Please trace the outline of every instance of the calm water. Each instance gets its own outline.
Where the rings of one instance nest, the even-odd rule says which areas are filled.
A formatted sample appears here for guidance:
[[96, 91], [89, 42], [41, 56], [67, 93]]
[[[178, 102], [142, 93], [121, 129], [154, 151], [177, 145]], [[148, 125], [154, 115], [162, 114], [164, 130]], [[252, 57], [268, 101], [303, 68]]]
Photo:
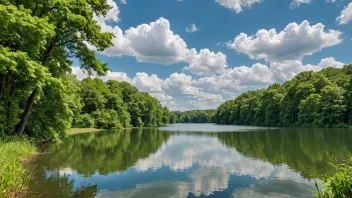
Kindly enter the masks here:
[[64, 140], [62, 144], [51, 145], [48, 149], [49, 154], [41, 156], [31, 164], [32, 174], [32, 180], [30, 186], [33, 196], [48, 197], [147, 197], [155, 198], [160, 197], [242, 197], [246, 198], [255, 197], [312, 197], [309, 189], [314, 189], [314, 180], [325, 174], [331, 173], [331, 169], [327, 164], [329, 157], [333, 156], [340, 160], [345, 159], [352, 150], [352, 131], [345, 129], [297, 129], [226, 126], [207, 124], [177, 124], [157, 129], [140, 129], [107, 131], [74, 135]]

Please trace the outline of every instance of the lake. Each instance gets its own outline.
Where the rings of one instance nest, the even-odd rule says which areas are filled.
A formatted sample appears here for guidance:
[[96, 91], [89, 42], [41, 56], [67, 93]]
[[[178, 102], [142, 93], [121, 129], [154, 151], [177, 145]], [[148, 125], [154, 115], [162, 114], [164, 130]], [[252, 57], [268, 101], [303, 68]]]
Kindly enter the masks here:
[[328, 163], [331, 156], [340, 161], [347, 158], [348, 154], [352, 153], [352, 131], [348, 129], [282, 128], [270, 128], [205, 124], [175, 124], [157, 128], [139, 128], [127, 130], [113, 130], [73, 135], [64, 140], [62, 144], [54, 144], [45, 149], [48, 154], [40, 156], [29, 164], [32, 174], [32, 179], [30, 183], [30, 190], [34, 196], [45, 197], [147, 197], [155, 198], [162, 197], [241, 197], [245, 198], [254, 197], [313, 197], [310, 190], [314, 189], [314, 181], [319, 179], [322, 175], [333, 173]]

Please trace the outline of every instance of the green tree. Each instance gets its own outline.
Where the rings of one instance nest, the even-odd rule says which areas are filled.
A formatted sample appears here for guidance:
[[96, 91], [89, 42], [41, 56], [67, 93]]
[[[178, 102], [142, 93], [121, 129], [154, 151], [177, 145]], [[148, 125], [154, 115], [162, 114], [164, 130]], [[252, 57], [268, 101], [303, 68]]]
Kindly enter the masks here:
[[[93, 15], [105, 15], [110, 8], [105, 1], [99, 1], [81, 0], [77, 1], [71, 0], [54, 0], [50, 1], [42, 0], [0, 0], [0, 14], [1, 18], [0, 25], [0, 44], [3, 48], [7, 48], [9, 52], [23, 54], [22, 57], [27, 56], [30, 61], [36, 62], [37, 66], [47, 68], [48, 76], [59, 80], [70, 71], [71, 61], [70, 59], [74, 57], [78, 59], [82, 68], [86, 69], [90, 73], [94, 71], [101, 75], [105, 73], [108, 69], [106, 64], [101, 63], [95, 56], [95, 51], [89, 49], [85, 43], [88, 43], [100, 51], [112, 45], [111, 41], [112, 37], [112, 33], [102, 33], [99, 26], [93, 19]], [[21, 114], [15, 130], [17, 134], [21, 134], [25, 133], [26, 125], [31, 118], [30, 113], [36, 111], [40, 111], [32, 108], [41, 108], [33, 103], [40, 102], [48, 97], [46, 90], [52, 86], [45, 86], [52, 83], [55, 79], [49, 79], [41, 78], [44, 84], [39, 82], [26, 80], [27, 76], [22, 76], [24, 83], [30, 83], [26, 90], [20, 99], [21, 106], [17, 113]], [[0, 80], [1, 82], [1, 94], [12, 84], [5, 83], [6, 79], [12, 78], [12, 72], [2, 72]], [[6, 53], [2, 53], [3, 59], [10, 57]], [[67, 117], [60, 117], [68, 121], [73, 118]], [[8, 111], [7, 105], [3, 104], [5, 111]], [[33, 131], [31, 128], [26, 131]], [[5, 95], [6, 99], [10, 95]]]
[[338, 125], [343, 123], [343, 114], [346, 110], [346, 106], [343, 102], [344, 95], [345, 91], [343, 88], [337, 86], [333, 86], [327, 85], [329, 86], [324, 87], [321, 94], [322, 96], [321, 102], [322, 104], [322, 114], [323, 124], [330, 126]]
[[322, 119], [321, 118], [321, 96], [318, 94], [310, 94], [306, 99], [301, 101], [299, 107], [299, 121], [300, 125], [305, 126], [321, 126]]

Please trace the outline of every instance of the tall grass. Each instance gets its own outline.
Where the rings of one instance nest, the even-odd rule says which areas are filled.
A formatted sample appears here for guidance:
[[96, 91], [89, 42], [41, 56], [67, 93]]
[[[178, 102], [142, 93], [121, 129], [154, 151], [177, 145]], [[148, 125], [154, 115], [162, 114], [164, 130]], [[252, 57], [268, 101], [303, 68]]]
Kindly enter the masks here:
[[30, 173], [24, 169], [22, 165], [22, 160], [29, 158], [32, 154], [36, 152], [36, 147], [27, 139], [23, 137], [0, 137], [0, 197], [13, 197], [17, 195], [21, 192], [25, 190], [27, 186], [30, 179]]
[[341, 164], [339, 164], [335, 161], [332, 162], [331, 165], [335, 170], [336, 171], [334, 175], [329, 177], [325, 176], [323, 179], [324, 183], [321, 188], [317, 183], [315, 183], [317, 190], [317, 192], [315, 192], [316, 197], [321, 198], [351, 198], [352, 196], [352, 155], [351, 155], [348, 160]]

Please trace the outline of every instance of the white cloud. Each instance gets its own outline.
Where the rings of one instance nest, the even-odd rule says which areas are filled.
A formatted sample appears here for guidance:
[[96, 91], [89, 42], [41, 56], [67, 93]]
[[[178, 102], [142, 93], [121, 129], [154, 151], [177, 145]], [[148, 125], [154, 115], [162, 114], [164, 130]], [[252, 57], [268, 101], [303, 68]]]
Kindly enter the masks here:
[[301, 4], [308, 4], [312, 2], [312, 0], [294, 0], [291, 2], [291, 6], [290, 4], [291, 8], [293, 8], [297, 7]]
[[325, 58], [320, 61], [318, 65], [319, 67], [323, 69], [324, 68], [330, 67], [337, 68], [341, 68], [346, 64], [335, 60], [333, 57], [328, 57], [330, 58]]
[[161, 18], [149, 24], [144, 24], [140, 25], [135, 28], [131, 28], [126, 31], [125, 36], [130, 42], [130, 47], [134, 50], [134, 55], [139, 62], [149, 62], [162, 64], [166, 65], [176, 63], [182, 61], [188, 52], [186, 43], [179, 36], [174, 34], [170, 29], [170, 25], [169, 21], [163, 18]]
[[[114, 46], [104, 50], [101, 54], [109, 56], [132, 56], [136, 58], [138, 62], [144, 62], [168, 65], [181, 62], [185, 62], [190, 65], [186, 67], [191, 72], [197, 75], [209, 75], [218, 72], [227, 66], [226, 60], [226, 56], [220, 52], [216, 53], [211, 51], [208, 49], [201, 49], [199, 53], [194, 49], [188, 49], [187, 45], [183, 39], [172, 31], [168, 20], [162, 17], [155, 21], [148, 24], [142, 24], [136, 27], [132, 27], [126, 30], [125, 32], [117, 26], [112, 26], [107, 22], [119, 22], [118, 16], [120, 12], [116, 4], [113, 0], [107, 0], [107, 2], [112, 8], [105, 16], [93, 17], [101, 27], [101, 32], [111, 32], [115, 36], [112, 40]], [[200, 29], [193, 24], [185, 30], [190, 32], [194, 32]], [[91, 49], [97, 50], [88, 42], [85, 44]]]
[[326, 0], [327, 3], [335, 3], [337, 1], [335, 0]]
[[295, 76], [301, 72], [306, 71], [319, 71], [327, 67], [341, 68], [344, 64], [344, 63], [336, 61], [335, 60], [334, 58], [330, 57], [329, 58], [325, 58], [321, 60], [318, 64], [319, 65], [313, 65], [309, 64], [305, 65], [300, 61], [296, 60], [292, 61], [274, 62], [270, 63], [270, 68], [273, 73], [276, 82], [283, 82], [291, 79]]
[[79, 67], [71, 67], [71, 70], [73, 71], [71, 71], [73, 75], [76, 75], [76, 78], [79, 80], [81, 80], [88, 77], [89, 76], [87, 71], [84, 70]]
[[272, 77], [273, 75], [269, 68], [265, 65], [259, 63], [255, 63], [252, 67], [243, 66], [231, 68], [225, 70], [219, 75], [213, 75], [208, 77], [204, 77], [197, 80], [193, 81], [194, 85], [198, 86], [208, 91], [221, 93], [222, 92], [235, 92], [240, 90], [249, 86], [264, 86], [274, 82]]
[[324, 48], [338, 44], [342, 41], [340, 37], [342, 33], [336, 30], [332, 30], [324, 31], [324, 25], [320, 23], [310, 26], [308, 21], [303, 21], [301, 24], [293, 23], [288, 24], [281, 32], [277, 33], [275, 29], [267, 30], [264, 29], [260, 30], [254, 35], [249, 36], [245, 33], [241, 33], [235, 38], [233, 42], [228, 42], [228, 48], [233, 49], [240, 53], [246, 54], [252, 59], [265, 59], [266, 61], [277, 62], [289, 60], [301, 60], [305, 55], [310, 55]]
[[180, 100], [184, 99], [187, 101], [183, 101], [182, 104], [186, 109], [204, 109], [215, 108], [220, 105], [223, 101], [222, 99], [222, 95], [205, 92], [200, 88], [194, 87], [192, 77], [187, 75], [183, 73], [172, 73], [170, 77], [164, 80], [163, 84], [163, 88], [166, 94], [171, 95], [171, 96]]
[[171, 95], [176, 95], [174, 96], [181, 95], [196, 95], [199, 91], [198, 89], [192, 86], [192, 77], [187, 75], [183, 73], [172, 73], [169, 78], [165, 79], [164, 84], [164, 89]]
[[215, 0], [217, 3], [226, 8], [233, 10], [237, 13], [239, 13], [244, 10], [242, 9], [246, 7], [251, 7], [253, 4], [262, 2], [262, 0]]
[[105, 81], [110, 80], [116, 80], [122, 82], [124, 81], [127, 82], [131, 83], [131, 79], [128, 77], [126, 73], [122, 72], [114, 72], [108, 71], [106, 75], [104, 76], [100, 76], [99, 78]]
[[162, 80], [158, 78], [158, 76], [154, 74], [150, 76], [144, 72], [142, 73], [138, 72], [140, 73], [136, 73], [136, 76], [133, 78], [132, 83], [134, 85], [138, 87], [143, 91], [154, 93], [161, 93], [163, 92], [162, 87]]
[[238, 79], [243, 86], [258, 85], [268, 84], [273, 83], [272, 76], [273, 75], [267, 66], [259, 63], [255, 63], [257, 64], [252, 65], [252, 67], [242, 66], [231, 69], [228, 72], [232, 77]]
[[199, 27], [198, 27], [194, 24], [189, 24], [191, 25], [187, 26], [185, 31], [188, 33], [193, 33], [199, 31]]
[[127, 0], [121, 0], [119, 1], [123, 4], [127, 4]]
[[345, 24], [346, 24], [350, 21], [352, 20], [352, 2], [350, 3], [346, 6], [344, 8], [341, 12], [340, 16], [336, 18], [336, 20], [340, 25]]
[[159, 64], [168, 65], [181, 62], [189, 63], [188, 70], [197, 75], [207, 75], [215, 73], [219, 71], [227, 66], [226, 59], [226, 55], [222, 54], [221, 52], [215, 53], [207, 49], [201, 49], [199, 53], [194, 49], [188, 49], [187, 45], [181, 37], [173, 33], [170, 28], [170, 24], [168, 20], [164, 18], [160, 18], [154, 22], [147, 24], [142, 24], [136, 27], [137, 28], [132, 27], [125, 31], [125, 34], [118, 26], [112, 27], [102, 23], [102, 31], [112, 32], [115, 36], [113, 39], [114, 46], [105, 50], [102, 54], [110, 56], [134, 56], [138, 62], [158, 63]]
[[220, 52], [216, 53], [213, 52], [208, 49], [202, 49], [198, 54], [195, 49], [191, 49], [189, 54], [189, 58], [185, 61], [189, 63], [189, 66], [185, 67], [185, 69], [196, 75], [209, 75], [222, 72], [227, 66], [226, 55]]
[[94, 19], [95, 20], [97, 21], [99, 25], [106, 24], [104, 23], [111, 21], [116, 22], [120, 21], [119, 20], [118, 16], [120, 12], [116, 3], [112, 0], [106, 0], [107, 4], [112, 7], [111, 8], [107, 13], [105, 16], [95, 16]]

